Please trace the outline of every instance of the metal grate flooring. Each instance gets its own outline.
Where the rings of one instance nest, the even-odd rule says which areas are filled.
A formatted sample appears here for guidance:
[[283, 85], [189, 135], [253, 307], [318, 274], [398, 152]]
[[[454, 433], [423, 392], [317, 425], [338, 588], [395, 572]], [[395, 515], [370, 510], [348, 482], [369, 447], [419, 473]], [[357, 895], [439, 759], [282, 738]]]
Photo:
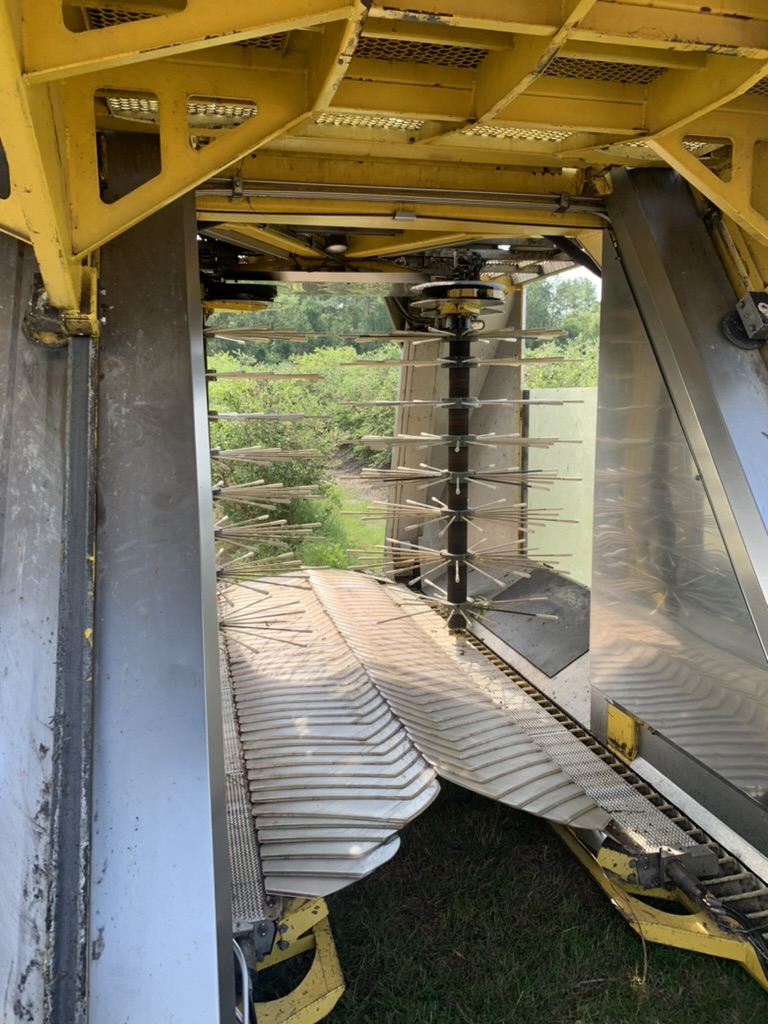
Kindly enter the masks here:
[[226, 645], [226, 641], [222, 641], [220, 652], [221, 686], [226, 787], [227, 822], [230, 857], [233, 920], [236, 933], [246, 929], [242, 926], [264, 920], [267, 916], [266, 897], [255, 829], [245, 777], [244, 765], [236, 719]]

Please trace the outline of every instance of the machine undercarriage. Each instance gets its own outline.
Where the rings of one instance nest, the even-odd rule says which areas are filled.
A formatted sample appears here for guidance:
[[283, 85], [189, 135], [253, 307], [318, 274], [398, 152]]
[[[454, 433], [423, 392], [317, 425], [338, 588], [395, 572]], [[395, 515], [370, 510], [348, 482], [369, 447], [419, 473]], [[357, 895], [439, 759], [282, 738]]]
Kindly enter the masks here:
[[[0, 834], [4, 835], [0, 946], [5, 1018], [100, 1023], [119, 1005], [126, 1020], [314, 1021], [328, 1014], [344, 989], [323, 899], [396, 855], [399, 830], [430, 804], [443, 778], [546, 819], [645, 938], [735, 959], [768, 988], [768, 530], [764, 448], [768, 430], [768, 248], [762, 140], [768, 77], [768, 21], [757, 5], [590, 0], [503, 4], [294, 0], [277, 13], [227, 0], [83, 5], [59, 0], [0, 2], [0, 394]], [[392, 337], [403, 349], [391, 434], [367, 440], [389, 450], [386, 543], [359, 572], [299, 568], [243, 582], [216, 554], [211, 463], [207, 318], [213, 310], [254, 314], [243, 338], [282, 286], [387, 285]], [[602, 271], [602, 309], [590, 587], [528, 549], [526, 492], [548, 474], [522, 454], [531, 445], [525, 388], [525, 284], [576, 266]], [[314, 950], [314, 963], [294, 992], [272, 1003], [258, 1001], [258, 973]]]

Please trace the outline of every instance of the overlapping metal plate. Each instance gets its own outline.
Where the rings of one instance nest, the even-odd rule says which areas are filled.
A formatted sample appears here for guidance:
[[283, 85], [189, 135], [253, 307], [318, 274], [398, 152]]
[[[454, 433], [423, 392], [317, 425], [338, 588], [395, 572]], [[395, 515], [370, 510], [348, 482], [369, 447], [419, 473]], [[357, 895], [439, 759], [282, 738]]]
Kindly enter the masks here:
[[415, 817], [434, 799], [439, 789], [434, 770], [420, 754], [312, 591], [297, 576], [258, 588], [267, 595], [259, 602], [252, 588], [231, 588], [226, 595], [235, 608], [250, 607], [254, 622], [263, 621], [267, 630], [272, 607], [286, 608], [286, 585], [296, 585], [295, 617], [280, 619], [280, 626], [307, 632], [288, 633], [277, 630], [255, 636], [232, 634], [227, 647], [248, 785], [257, 828], [266, 887], [273, 893], [322, 897], [368, 874], [395, 854], [399, 846], [397, 831]]
[[415, 601], [400, 608], [392, 599], [397, 592], [361, 574], [326, 571], [309, 571], [313, 587], [352, 650], [367, 667], [375, 683], [402, 722], [411, 739], [444, 778], [489, 797], [556, 822], [582, 828], [603, 828], [610, 818], [554, 760], [462, 670], [461, 665], [419, 625], [413, 613], [417, 610], [437, 619], [443, 638], [447, 635], [443, 622]]
[[[231, 633], [227, 648], [249, 790], [259, 840], [266, 887], [269, 892], [310, 896], [326, 895], [371, 872], [397, 852], [397, 831], [422, 811], [438, 793], [437, 775], [514, 807], [578, 828], [603, 829], [611, 817], [478, 683], [471, 672], [413, 617], [416, 610], [435, 620], [444, 637], [444, 623], [419, 601], [400, 608], [396, 589], [362, 574], [331, 570], [307, 570], [274, 584], [260, 582], [258, 598], [251, 588], [230, 588], [226, 596], [235, 617], [239, 606], [250, 609], [256, 635]], [[295, 615], [285, 618], [286, 585], [293, 587]], [[272, 608], [280, 609], [279, 627], [304, 631], [284, 634], [269, 621]]]

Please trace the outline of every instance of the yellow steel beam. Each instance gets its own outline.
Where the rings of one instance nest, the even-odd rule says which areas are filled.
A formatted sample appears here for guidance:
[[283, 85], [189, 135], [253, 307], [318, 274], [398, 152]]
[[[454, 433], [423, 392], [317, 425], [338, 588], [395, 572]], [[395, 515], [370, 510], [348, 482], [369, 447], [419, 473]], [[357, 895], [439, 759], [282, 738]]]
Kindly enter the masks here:
[[612, 82], [607, 89], [606, 82], [554, 77], [540, 77], [530, 88], [501, 110], [493, 123], [504, 122], [542, 127], [551, 126], [586, 132], [635, 135], [644, 131], [644, 118], [645, 86]]
[[574, 59], [633, 65], [686, 70], [694, 70], [704, 67], [707, 55], [703, 52], [666, 49], [637, 45], [612, 44], [576, 39], [571, 37], [566, 41], [559, 55]]
[[280, 4], [247, 3], [242, 0], [187, 0], [185, 7], [176, 13], [85, 32], [72, 32], [64, 25], [61, 0], [20, 0], [24, 24], [24, 69], [29, 81], [45, 81], [138, 63], [256, 37], [311, 27], [347, 18], [361, 0], [281, 0]]
[[307, 71], [307, 81], [309, 97], [309, 104], [312, 110], [329, 107], [345, 76], [356, 49], [368, 15], [368, 6], [360, 0], [356, 1], [349, 18], [343, 22], [325, 26], [320, 43], [312, 48]]
[[377, 18], [413, 22], [445, 27], [454, 27], [512, 33], [532, 33], [546, 36], [557, 30], [561, 22], [562, 0], [539, 0], [535, 4], [528, 0], [507, 0], [503, 3], [493, 0], [434, 0], [374, 0], [371, 6], [371, 14]]
[[[423, 214], [418, 212], [417, 204], [407, 204], [416, 215], [412, 220], [393, 220], [396, 210], [366, 214], [351, 213], [348, 208], [339, 207], [328, 213], [316, 213], [317, 202], [306, 202], [304, 212], [285, 212], [285, 207], [268, 213], [261, 205], [257, 211], [246, 213], [229, 213], [226, 218], [229, 223], [235, 224], [255, 220], [259, 223], [314, 228], [320, 233], [338, 230], [340, 225], [356, 231], [388, 231], [395, 227], [407, 232], [454, 233], [476, 237], [492, 237], [508, 234], [523, 236], [527, 234], [564, 234], [579, 229], [600, 228], [602, 223], [599, 217], [588, 213], [570, 212], [557, 213], [538, 210], [517, 210], [491, 211], [466, 209], [464, 217], [461, 210], [454, 207], [425, 207]], [[221, 222], [221, 215], [203, 211], [197, 213], [200, 223]]]
[[723, 233], [729, 241], [725, 247], [727, 251], [723, 256], [723, 262], [734, 286], [734, 291], [742, 295], [746, 290], [765, 291], [768, 286], [768, 240], [758, 240], [748, 235], [729, 218], [723, 218]]
[[[344, 129], [325, 131], [315, 127], [302, 126], [300, 132], [282, 137], [273, 144], [268, 144], [260, 153], [275, 152], [287, 157], [312, 154], [324, 158], [371, 161], [375, 165], [384, 161], [405, 163], [417, 159], [437, 172], [465, 170], [480, 175], [492, 174], [496, 168], [501, 174], [507, 171], [526, 171], [539, 176], [539, 183], [547, 191], [558, 191], [557, 180], [572, 174], [583, 174], [585, 167], [603, 168], [633, 162], [631, 157], [614, 156], [610, 151], [603, 151], [596, 145], [579, 157], [569, 154], [567, 144], [547, 143], [509, 138], [479, 138], [475, 135], [457, 133], [444, 140], [436, 139], [433, 146], [415, 146], [410, 142], [413, 132], [389, 132], [392, 141], [382, 140], [383, 132], [373, 133], [355, 129], [344, 134]], [[519, 126], [524, 129], [534, 129], [530, 123]], [[578, 141], [580, 147], [584, 140], [581, 135]], [[618, 133], [626, 137], [629, 132]], [[566, 154], [560, 157], [561, 148]]]
[[572, 32], [594, 5], [597, 0], [567, 0], [564, 6], [560, 27], [549, 37], [518, 37], [510, 51], [490, 53], [478, 70], [475, 92], [475, 117], [480, 120], [491, 119], [505, 108], [535, 80], [565, 43]]
[[[203, 68], [192, 78], [182, 64], [158, 62], [134, 68], [117, 68], [106, 74], [79, 76], [62, 84], [64, 121], [68, 129], [68, 156], [69, 186], [76, 217], [72, 232], [75, 253], [88, 253], [216, 173], [221, 168], [245, 156], [307, 116], [304, 84], [293, 75], [256, 75], [251, 77], [229, 68]], [[162, 170], [159, 175], [110, 205], [99, 199], [99, 175], [92, 96], [101, 87], [120, 93], [150, 92], [159, 99], [159, 123]], [[258, 114], [238, 126], [222, 131], [219, 138], [198, 150], [190, 148], [186, 105], [190, 95], [254, 100], [258, 106]]]
[[419, 86], [394, 82], [367, 82], [345, 79], [337, 90], [333, 109], [349, 112], [370, 113], [374, 112], [402, 118], [433, 118], [445, 121], [467, 121], [472, 115], [472, 94], [470, 89], [444, 87], [436, 88], [432, 85]]
[[[118, 0], [118, 4], [112, 3], [112, 7], [119, 7], [119, 11], [131, 12], [141, 14], [169, 14], [184, 8], [186, 0]], [[96, 7], [95, 0], [63, 0], [64, 8], [84, 9]]]
[[[557, 127], [601, 133], [621, 132], [632, 135], [644, 132], [645, 85], [614, 83], [606, 90], [606, 82], [554, 77], [539, 77], [523, 92], [499, 110], [497, 117], [488, 123], [494, 125], [514, 124], [538, 128]], [[434, 69], [414, 69], [409, 83], [345, 78], [338, 90], [332, 112], [365, 114], [447, 122], [474, 122], [472, 93], [459, 76], [455, 76], [456, 85], [415, 84], [417, 75], [432, 81], [436, 77]]]
[[[579, 195], [583, 189], [584, 173], [572, 167], [563, 168], [533, 169], [522, 166], [499, 165], [498, 154], [492, 166], [473, 162], [465, 152], [455, 159], [441, 157], [435, 161], [431, 152], [415, 149], [406, 143], [354, 146], [349, 156], [320, 140], [284, 138], [224, 170], [221, 176], [280, 183], [294, 183], [298, 189], [305, 182], [343, 186], [365, 186], [389, 188], [459, 190], [483, 193], [538, 193]], [[240, 201], [224, 197], [199, 197], [198, 204], [201, 208], [236, 208]], [[477, 150], [477, 140], [469, 139], [470, 144]], [[483, 158], [477, 151], [472, 157]]]
[[592, 231], [584, 231], [575, 236], [577, 241], [581, 243], [584, 248], [598, 266], [602, 266], [603, 246], [603, 236], [602, 232]]
[[[276, 72], [284, 73], [289, 72], [299, 75], [305, 75], [308, 61], [308, 52], [304, 49], [293, 48], [284, 53], [282, 49], [269, 49], [265, 47], [225, 43], [214, 47], [187, 53], [183, 52], [162, 58], [165, 62], [177, 63], [192, 69], [202, 68], [207, 66], [216, 67], [220, 66], [237, 68], [247, 73], [257, 71], [269, 73]], [[319, 26], [313, 33], [303, 32], [304, 36], [318, 36], [323, 29]]]
[[506, 37], [487, 29], [480, 30], [464, 29], [458, 26], [436, 22], [396, 21], [370, 16], [366, 24], [364, 33], [365, 37], [393, 41], [428, 43], [434, 45], [494, 50], [507, 48], [509, 42]]
[[[611, 0], [598, 0], [597, 4], [573, 34], [574, 39], [587, 42], [604, 42], [616, 44], [653, 46], [666, 49], [697, 50], [708, 53], [736, 54], [749, 57], [768, 58], [768, 20], [749, 15], [734, 16], [721, 5], [715, 13], [707, 9], [707, 5], [696, 3], [685, 9], [675, 5], [615, 3]], [[764, 13], [762, 2], [759, 6], [760, 14]], [[753, 4], [752, 9], [755, 13], [759, 8]]]
[[[351, 62], [348, 77], [351, 81], [368, 82], [375, 88], [382, 82], [406, 85], [413, 88], [439, 90], [450, 89], [471, 91], [474, 87], [475, 73], [471, 68], [447, 66], [401, 60], [387, 60], [357, 57]], [[392, 114], [399, 113], [393, 109]]]
[[56, 106], [56, 96], [46, 86], [32, 88], [22, 79], [18, 13], [7, 0], [0, 1], [0, 106], [3, 110], [2, 137], [8, 163], [13, 198], [5, 208], [10, 233], [32, 242], [52, 305], [70, 311], [79, 311], [83, 280], [80, 262], [72, 258], [69, 205], [63, 170], [63, 155], [60, 149], [59, 112]]
[[722, 110], [697, 121], [689, 130], [707, 137], [730, 139], [733, 147], [730, 179], [726, 181], [711, 170], [685, 147], [686, 129], [648, 140], [648, 146], [745, 231], [764, 244], [768, 243], [768, 162], [766, 158], [766, 143], [760, 141], [765, 134], [765, 116], [761, 113], [742, 113]]
[[457, 232], [450, 233], [446, 231], [424, 231], [420, 230], [403, 234], [398, 237], [367, 236], [358, 236], [350, 239], [350, 246], [346, 256], [351, 259], [362, 260], [378, 257], [401, 255], [406, 253], [463, 244], [479, 240], [477, 235]]
[[713, 54], [708, 56], [704, 67], [695, 72], [678, 70], [670, 71], [649, 85], [645, 121], [646, 128], [649, 134], [660, 134], [679, 130], [745, 92], [768, 74], [768, 64], [765, 60], [738, 58]]
[[241, 223], [235, 224], [225, 219], [225, 213], [220, 222], [216, 222], [218, 226], [226, 230], [230, 228], [254, 242], [256, 245], [263, 244], [267, 252], [277, 250], [286, 255], [299, 256], [317, 260], [322, 254], [315, 249], [299, 240], [282, 232], [252, 223]]
[[[768, 24], [762, 4], [753, 2], [746, 13], [724, 9], [722, 5], [715, 11], [708, 10], [707, 5], [692, 3], [686, 9], [679, 2], [670, 5], [627, 0], [598, 0], [573, 33], [574, 40], [592, 44], [643, 46], [687, 51], [696, 50], [706, 53], [718, 52], [757, 57], [768, 56]], [[491, 0], [375, 0], [370, 11], [376, 19], [422, 23], [444, 30], [450, 28], [550, 36], [561, 27], [563, 6], [560, 0], [507, 0], [503, 5]]]
[[[29, 232], [23, 209], [20, 203], [18, 194], [12, 187], [10, 193], [6, 198], [0, 199], [0, 232], [10, 235], [22, 241], [29, 242]], [[2, 137], [0, 137], [0, 145], [2, 145]]]

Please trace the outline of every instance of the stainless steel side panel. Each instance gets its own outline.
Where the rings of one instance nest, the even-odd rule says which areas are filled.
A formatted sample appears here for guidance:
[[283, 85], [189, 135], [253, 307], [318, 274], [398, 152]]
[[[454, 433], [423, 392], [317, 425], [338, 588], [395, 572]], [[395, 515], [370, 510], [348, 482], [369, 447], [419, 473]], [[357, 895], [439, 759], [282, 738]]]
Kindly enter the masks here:
[[768, 369], [758, 351], [743, 351], [725, 342], [720, 327], [721, 318], [734, 307], [736, 298], [686, 183], [670, 170], [617, 171], [609, 209], [627, 279], [679, 417], [763, 650], [768, 653]]
[[64, 447], [64, 410], [66, 399], [66, 352], [45, 350], [22, 337], [20, 327], [36, 268], [31, 248], [0, 234], [0, 1012], [3, 1020], [43, 1020], [43, 1010], [52, 760], [52, 724], [55, 696]]
[[107, 246], [102, 255], [102, 280], [108, 312], [102, 342], [101, 367], [95, 652], [96, 676], [91, 913], [90, 1024], [233, 1020], [232, 935], [218, 664], [211, 501], [202, 338], [196, 259], [194, 205], [191, 197], [167, 207]]
[[609, 243], [605, 251], [598, 424], [591, 643], [594, 724], [600, 731], [607, 699], [630, 711], [655, 731], [640, 731], [641, 755], [764, 852], [768, 846], [768, 670], [760, 633], [766, 614], [763, 571], [766, 536], [763, 514], [768, 475], [754, 456], [768, 454], [768, 379], [759, 355], [740, 352], [719, 336], [719, 319], [733, 296], [688, 194], [678, 194], [675, 178], [666, 177], [667, 206], [663, 203], [664, 183], [657, 178], [648, 183], [656, 205], [645, 210], [621, 182], [613, 211], [624, 267]]

